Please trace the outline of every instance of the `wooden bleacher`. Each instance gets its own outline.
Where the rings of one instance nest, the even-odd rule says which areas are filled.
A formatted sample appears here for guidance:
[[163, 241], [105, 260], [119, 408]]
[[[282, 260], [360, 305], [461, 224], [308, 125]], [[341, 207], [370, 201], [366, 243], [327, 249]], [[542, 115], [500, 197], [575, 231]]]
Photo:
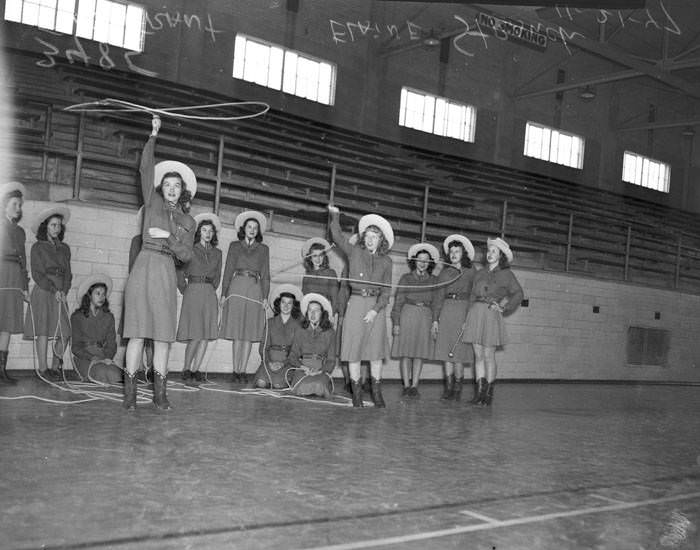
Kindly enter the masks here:
[[[425, 187], [430, 186], [426, 232], [428, 239], [439, 243], [450, 232], [464, 232], [478, 245], [502, 230], [517, 253], [516, 264], [621, 279], [700, 293], [700, 216], [637, 199], [512, 168], [420, 149], [272, 110], [260, 117], [229, 122], [166, 120], [158, 138], [157, 156], [186, 161], [196, 172], [201, 185], [195, 203], [212, 207], [218, 181], [221, 185], [220, 204], [222, 209], [254, 208], [315, 223], [325, 222], [332, 167], [336, 168], [335, 201], [346, 215], [347, 228], [363, 213], [376, 210], [391, 219], [399, 236], [413, 241], [420, 237]], [[11, 63], [15, 113], [11, 132], [19, 161], [16, 176], [24, 180], [78, 186], [81, 199], [136, 207], [139, 200], [137, 182], [138, 157], [151, 123], [143, 113], [81, 113], [63, 111], [66, 105], [111, 97], [149, 106], [170, 107], [236, 101], [221, 95], [123, 72], [61, 63], [50, 69], [38, 67], [32, 55], [15, 51]], [[206, 114], [232, 115], [231, 109], [213, 109]], [[219, 168], [220, 143], [223, 147], [223, 160]]]

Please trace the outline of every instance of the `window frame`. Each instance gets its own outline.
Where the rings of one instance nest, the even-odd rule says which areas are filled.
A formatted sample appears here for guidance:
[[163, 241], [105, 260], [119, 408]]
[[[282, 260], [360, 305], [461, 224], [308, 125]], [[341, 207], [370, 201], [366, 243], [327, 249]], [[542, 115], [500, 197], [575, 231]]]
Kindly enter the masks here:
[[[145, 43], [145, 30], [147, 7], [141, 3], [120, 0], [6, 0], [4, 20], [48, 30], [118, 47], [131, 51], [143, 52]], [[121, 26], [121, 40], [117, 41], [110, 36], [105, 40], [99, 40], [95, 38], [95, 33], [97, 20], [96, 13], [104, 11], [105, 5], [98, 8], [98, 4], [109, 4], [111, 9], [115, 5], [124, 6], [124, 16]], [[135, 22], [137, 18], [129, 18], [129, 12], [131, 8], [138, 8], [140, 12], [140, 25], [138, 31], [138, 40], [130, 38], [128, 25]], [[40, 12], [42, 7], [53, 11], [54, 26], [42, 25]], [[29, 5], [36, 5], [38, 12], [35, 20], [29, 21], [24, 20], [25, 9]], [[65, 22], [59, 27], [58, 22], [60, 13], [68, 14], [69, 6], [72, 6], [70, 14], [70, 30]], [[19, 10], [19, 19], [13, 18], [8, 18], [9, 9]], [[80, 27], [83, 22], [90, 20], [89, 26], [89, 33]], [[90, 17], [86, 18], [83, 10], [87, 9], [88, 4], [92, 5]], [[108, 17], [107, 22], [108, 29], [111, 33], [111, 22]], [[133, 48], [137, 41], [139, 46]], [[44, 6], [40, 4], [53, 4]]]
[[[579, 170], [583, 169], [585, 154], [585, 138], [577, 134], [565, 131], [532, 121], [527, 121], [526, 125], [523, 148], [523, 155], [529, 158], [533, 158], [547, 162]], [[569, 146], [568, 161], [562, 161], [562, 148], [566, 146], [561, 143], [561, 137], [571, 140], [571, 145]], [[549, 133], [546, 137], [542, 136], [538, 139], [532, 138], [531, 129]], [[579, 140], [580, 146], [577, 151], [573, 145]], [[539, 143], [539, 155], [533, 149], [537, 148], [538, 141]], [[572, 163], [574, 155], [578, 162]], [[544, 151], [546, 148], [546, 155]]]
[[[232, 78], [259, 85], [323, 105], [333, 106], [335, 102], [337, 75], [337, 65], [330, 61], [262, 39], [243, 33], [237, 33], [235, 38], [232, 73]], [[265, 62], [266, 74], [255, 70], [255, 66]], [[257, 53], [247, 51], [250, 44]], [[264, 49], [270, 52], [263, 60]], [[242, 56], [238, 55], [242, 47]], [[321, 78], [324, 74], [328, 78]]]
[[[399, 107], [398, 125], [427, 133], [468, 143], [475, 143], [475, 136], [478, 110], [476, 106], [407, 86], [402, 86]], [[454, 107], [460, 108], [463, 120], [458, 123], [459, 132], [451, 132], [450, 120], [454, 113], [450, 114]], [[422, 110], [414, 121], [408, 121], [408, 114], [416, 104], [421, 97], [423, 105]], [[420, 119], [420, 124], [414, 124]]]
[[[621, 178], [622, 182], [663, 193], [670, 193], [671, 164], [637, 153], [625, 149], [623, 154], [622, 173]], [[649, 170], [655, 167], [657, 168], [656, 172], [660, 177], [655, 178], [654, 184], [648, 184], [653, 175]], [[638, 181], [634, 181], [625, 178], [633, 171], [635, 179], [638, 175]], [[632, 158], [636, 166], [630, 167], [627, 164], [627, 158]], [[662, 171], [663, 177], [658, 173]]]

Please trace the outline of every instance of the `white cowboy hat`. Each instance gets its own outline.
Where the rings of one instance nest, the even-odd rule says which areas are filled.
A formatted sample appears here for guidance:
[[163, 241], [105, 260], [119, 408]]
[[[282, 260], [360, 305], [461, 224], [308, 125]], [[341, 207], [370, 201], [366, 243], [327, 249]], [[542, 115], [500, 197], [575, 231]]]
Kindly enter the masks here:
[[303, 297], [303, 294], [301, 290], [298, 286], [291, 284], [286, 283], [279, 285], [274, 289], [270, 295], [270, 303], [273, 304], [275, 300], [283, 294], [287, 293], [293, 295], [296, 301], [301, 302]]
[[513, 253], [508, 243], [499, 237], [495, 238], [491, 238], [487, 239], [487, 247], [492, 245], [499, 249], [506, 257], [509, 263], [513, 261]]
[[98, 283], [104, 284], [106, 287], [106, 298], [110, 295], [113, 285], [111, 277], [105, 274], [94, 274], [89, 276], [79, 285], [76, 297], [77, 299], [78, 306], [81, 305], [83, 296], [87, 293], [90, 287]]
[[14, 191], [20, 191], [23, 197], [26, 195], [26, 190], [25, 186], [21, 183], [16, 181], [11, 181], [11, 182], [0, 184], [0, 199], [5, 195], [10, 193]]
[[390, 249], [392, 248], [394, 243], [394, 235], [393, 230], [389, 222], [381, 216], [376, 214], [369, 214], [362, 216], [358, 224], [358, 230], [361, 235], [369, 226], [377, 226], [382, 232], [384, 237], [387, 241]]
[[407, 253], [408, 259], [413, 259], [419, 252], [423, 251], [427, 252], [430, 256], [433, 262], [437, 262], [439, 259], [439, 253], [437, 248], [431, 244], [427, 243], [416, 243], [410, 247]]
[[211, 221], [216, 230], [217, 234], [220, 238], [221, 234], [222, 226], [220, 218], [214, 213], [200, 213], [193, 217], [196, 223], [196, 227], [198, 228], [200, 223], [204, 220], [208, 220]]
[[191, 194], [192, 198], [195, 196], [197, 188], [197, 179], [192, 169], [182, 162], [170, 160], [160, 162], [155, 165], [154, 176], [154, 187], [157, 187], [161, 185], [164, 174], [171, 172], [177, 172], [183, 180], [186, 188]]
[[248, 219], [253, 219], [257, 221], [259, 225], [259, 231], [261, 235], [266, 231], [267, 220], [264, 214], [258, 211], [243, 211], [235, 218], [234, 227], [236, 232], [238, 232]]
[[449, 246], [451, 242], [456, 241], [460, 242], [463, 246], [470, 260], [473, 261], [475, 256], [475, 250], [473, 245], [470, 240], [466, 237], [460, 234], [452, 234], [447, 237], [443, 242], [443, 249], [445, 254], [449, 255]]
[[319, 237], [312, 237], [306, 241], [302, 246], [302, 257], [305, 258], [310, 254], [311, 247], [315, 244], [319, 244], [323, 246], [324, 251], [328, 251], [331, 247], [331, 246], [327, 240]]
[[306, 315], [308, 307], [311, 302], [316, 302], [320, 304], [322, 308], [326, 310], [329, 316], [332, 317], [333, 313], [331, 304], [327, 298], [320, 294], [312, 292], [304, 295], [301, 301], [301, 308], [302, 314]]
[[31, 230], [35, 235], [38, 231], [39, 227], [43, 222], [49, 218], [57, 215], [62, 217], [64, 226], [67, 224], [70, 218], [70, 211], [68, 207], [61, 205], [55, 205], [42, 210], [32, 222]]

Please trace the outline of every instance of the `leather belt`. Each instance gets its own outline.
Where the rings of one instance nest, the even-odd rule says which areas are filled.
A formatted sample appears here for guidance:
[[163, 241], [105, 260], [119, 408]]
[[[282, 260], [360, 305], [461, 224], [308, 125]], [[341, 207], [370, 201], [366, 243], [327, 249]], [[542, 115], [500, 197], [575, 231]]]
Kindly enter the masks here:
[[419, 307], [430, 307], [431, 304], [428, 302], [418, 302], [407, 299], [406, 302], [407, 304]]
[[269, 348], [270, 350], [281, 351], [287, 352], [292, 347], [289, 345], [270, 345]]
[[311, 354], [303, 354], [302, 356], [302, 360], [318, 360], [325, 361], [327, 355], [323, 354], [317, 354], [313, 353]]
[[469, 299], [469, 295], [462, 293], [449, 293], [445, 295], [446, 300], [447, 299], [463, 300], [467, 300]]
[[245, 276], [249, 277], [254, 278], [259, 281], [260, 276], [259, 272], [255, 271], [245, 270], [236, 270], [233, 272], [233, 276]]
[[188, 279], [188, 283], [192, 284], [195, 283], [206, 283], [213, 284], [213, 280], [209, 277], [205, 276], [189, 276]]
[[158, 253], [172, 257], [172, 253], [169, 248], [164, 246], [150, 243], [147, 242], [142, 245], [142, 250], [146, 250]]
[[359, 295], [363, 297], [365, 297], [378, 296], [380, 293], [380, 289], [375, 289], [363, 288], [361, 289], [353, 289], [352, 291], [352, 295]]
[[51, 266], [46, 268], [46, 274], [54, 276], [62, 276], [65, 274], [65, 270], [63, 268], [59, 267], [55, 267]]

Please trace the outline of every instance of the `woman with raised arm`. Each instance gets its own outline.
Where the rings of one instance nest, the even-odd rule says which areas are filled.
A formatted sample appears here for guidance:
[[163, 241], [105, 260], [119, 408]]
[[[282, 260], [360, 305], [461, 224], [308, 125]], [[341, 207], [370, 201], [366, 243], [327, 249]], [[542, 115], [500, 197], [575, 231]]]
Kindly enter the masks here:
[[[24, 325], [24, 338], [36, 340], [37, 361], [40, 374], [54, 380], [62, 379], [63, 358], [65, 347], [70, 339], [69, 311], [66, 297], [72, 284], [71, 253], [69, 246], [63, 242], [66, 226], [70, 216], [69, 208], [61, 205], [56, 205], [43, 210], [35, 220], [32, 228], [36, 235], [37, 241], [31, 246], [30, 261], [32, 278], [36, 284], [32, 290]], [[47, 358], [48, 342], [50, 338], [54, 340], [52, 348], [52, 365], [48, 367]]]
[[[433, 307], [433, 330], [436, 334], [435, 359], [444, 363], [445, 387], [441, 399], [452, 400], [461, 400], [462, 385], [467, 365], [471, 366], [474, 357], [472, 345], [462, 342], [462, 328], [466, 319], [473, 282], [477, 272], [472, 263], [475, 255], [474, 247], [468, 238], [459, 234], [452, 234], [443, 241], [443, 249], [446, 261], [438, 277], [438, 286]], [[470, 373], [469, 380], [473, 379], [473, 373]]]
[[334, 243], [345, 252], [348, 259], [351, 294], [348, 302], [343, 325], [341, 360], [348, 361], [351, 380], [354, 407], [363, 407], [362, 390], [360, 381], [361, 365], [362, 360], [369, 361], [372, 382], [371, 393], [376, 407], [385, 407], [381, 387], [382, 363], [388, 354], [386, 311], [391, 292], [392, 262], [388, 254], [394, 242], [394, 234], [391, 226], [387, 220], [377, 214], [368, 214], [359, 219], [359, 237], [356, 245], [352, 245], [343, 235], [339, 221], [339, 209], [329, 204], [331, 216], [330, 232]]
[[0, 383], [16, 384], [16, 380], [6, 372], [10, 339], [12, 334], [19, 334], [23, 333], [24, 301], [28, 300], [28, 277], [25, 247], [25, 230], [18, 224], [22, 217], [22, 209], [25, 192], [24, 186], [18, 182], [10, 182], [0, 186], [0, 204], [3, 213], [0, 219], [0, 313], [0, 372]]
[[487, 239], [486, 268], [479, 271], [475, 278], [470, 297], [470, 306], [465, 323], [463, 341], [473, 345], [475, 357], [475, 373], [477, 388], [472, 404], [488, 405], [492, 403], [497, 372], [495, 356], [496, 348], [507, 344], [507, 336], [503, 317], [513, 313], [519, 306], [523, 298], [523, 290], [509, 266], [513, 260], [513, 254], [507, 242], [500, 238]]
[[391, 315], [393, 323], [393, 334], [392, 357], [400, 359], [400, 367], [403, 383], [403, 397], [419, 397], [418, 388], [424, 360], [432, 360], [434, 353], [434, 332], [432, 328], [433, 313], [432, 306], [435, 295], [437, 278], [431, 274], [439, 257], [438, 249], [429, 243], [420, 243], [410, 246], [407, 255], [410, 272], [401, 276], [399, 282]]
[[253, 342], [258, 342], [263, 339], [266, 320], [267, 300], [270, 284], [269, 249], [262, 241], [266, 226], [266, 218], [260, 211], [244, 211], [237, 216], [234, 225], [239, 240], [231, 242], [228, 250], [222, 284], [222, 300], [223, 304], [220, 337], [232, 340], [233, 372], [231, 381], [248, 383], [248, 376], [246, 370]]
[[153, 359], [154, 367], [154, 403], [157, 408], [165, 410], [171, 408], [166, 393], [166, 384], [170, 346], [176, 339], [177, 317], [177, 283], [175, 261], [186, 263], [192, 259], [194, 238], [196, 226], [194, 219], [189, 214], [189, 205], [196, 192], [197, 182], [194, 172], [186, 165], [177, 161], [154, 162], [155, 143], [161, 124], [159, 117], [153, 116], [151, 135], [143, 150], [140, 167], [141, 188], [144, 201], [142, 247], [137, 257], [125, 287], [124, 337], [129, 339], [126, 351], [126, 367], [124, 387], [124, 407], [132, 411], [136, 405], [136, 374], [141, 362], [145, 338], [152, 338], [154, 345]]

